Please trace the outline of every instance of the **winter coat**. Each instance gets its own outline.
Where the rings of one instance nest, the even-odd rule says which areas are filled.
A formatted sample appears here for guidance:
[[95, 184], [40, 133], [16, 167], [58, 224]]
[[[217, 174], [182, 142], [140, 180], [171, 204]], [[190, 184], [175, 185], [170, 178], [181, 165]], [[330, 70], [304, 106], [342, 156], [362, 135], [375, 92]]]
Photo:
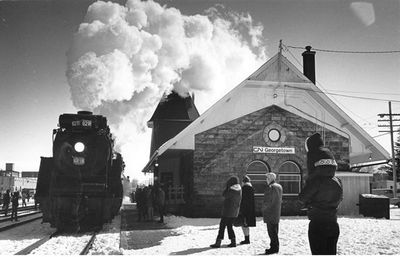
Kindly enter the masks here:
[[10, 194], [7, 192], [6, 192], [3, 197], [3, 203], [4, 201], [3, 205], [9, 205], [10, 203]]
[[321, 173], [325, 175], [320, 175], [312, 178], [307, 181], [305, 186], [299, 195], [299, 199], [308, 207], [307, 213], [309, 220], [313, 221], [324, 222], [337, 221], [337, 210], [339, 205], [343, 198], [343, 194], [342, 183], [340, 179], [336, 177], [328, 175], [329, 173], [323, 173]]
[[242, 187], [242, 199], [240, 205], [239, 216], [243, 216], [246, 225], [250, 227], [256, 227], [255, 206], [254, 189], [251, 184], [252, 183], [246, 182]]
[[238, 216], [242, 194], [242, 192], [241, 188], [239, 184], [234, 184], [225, 190], [223, 194], [224, 200], [223, 202], [222, 217], [231, 217], [233, 218]]
[[18, 201], [20, 197], [19, 198], [19, 194], [14, 193], [11, 199], [12, 205], [14, 207], [18, 207], [19, 203]]
[[153, 198], [154, 200], [153, 193], [154, 195], [153, 190], [153, 188], [152, 187], [148, 187], [144, 189], [145, 206], [147, 206], [147, 208], [153, 208], [153, 201], [154, 203]]
[[135, 196], [136, 200], [135, 198], [137, 204], [137, 208], [141, 208], [144, 204], [143, 189], [141, 188], [137, 188], [135, 195], [136, 197]]
[[269, 223], [278, 224], [280, 219], [281, 214], [282, 194], [282, 186], [275, 182], [273, 182], [267, 186], [264, 193], [263, 204], [262, 208], [263, 212], [263, 219], [265, 223]]
[[324, 148], [322, 138], [318, 132], [306, 139], [306, 146], [308, 150], [307, 155], [307, 165], [309, 176], [302, 191], [299, 195], [299, 199], [308, 207], [307, 214], [309, 219], [313, 221], [325, 222], [337, 220], [337, 208], [343, 198], [343, 192], [341, 180], [334, 176], [337, 166], [334, 156], [328, 148]]

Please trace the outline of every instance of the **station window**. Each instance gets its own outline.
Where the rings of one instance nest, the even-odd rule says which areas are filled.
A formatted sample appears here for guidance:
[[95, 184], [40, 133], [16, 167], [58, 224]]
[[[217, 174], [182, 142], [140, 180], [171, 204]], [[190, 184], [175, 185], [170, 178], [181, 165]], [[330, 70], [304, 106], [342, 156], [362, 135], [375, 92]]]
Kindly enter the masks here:
[[161, 172], [160, 175], [160, 183], [167, 188], [169, 187], [167, 186], [173, 186], [173, 173], [171, 172]]
[[297, 195], [300, 193], [301, 185], [301, 171], [299, 167], [295, 162], [291, 161], [286, 161], [279, 167], [278, 181], [281, 185], [283, 189], [283, 195]]
[[257, 160], [251, 162], [247, 168], [247, 176], [249, 176], [255, 192], [255, 195], [263, 195], [265, 190], [266, 184], [266, 173], [270, 172], [270, 170], [267, 164], [261, 161]]

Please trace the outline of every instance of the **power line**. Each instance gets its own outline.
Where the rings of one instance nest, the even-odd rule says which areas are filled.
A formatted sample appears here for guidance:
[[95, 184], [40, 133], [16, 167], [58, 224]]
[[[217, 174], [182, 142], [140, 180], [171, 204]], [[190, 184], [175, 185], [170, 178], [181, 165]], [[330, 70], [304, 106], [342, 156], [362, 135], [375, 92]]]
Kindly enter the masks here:
[[[312, 48], [312, 50], [322, 52], [340, 53], [349, 54], [385, 54], [400, 53], [400, 50], [394, 50], [376, 51], [356, 51], [338, 50], [332, 50], [324, 49]], [[292, 46], [286, 46], [285, 44], [285, 47], [295, 49], [300, 49], [304, 50], [305, 49], [304, 47]]]
[[357, 91], [351, 91], [339, 90], [335, 90], [332, 89], [329, 91], [333, 91], [345, 93], [351, 93], [366, 94], [373, 94], [388, 95], [400, 95], [400, 93], [390, 93], [374, 92], [369, 92], [363, 91], [365, 92]]
[[343, 94], [335, 93], [327, 91], [326, 92], [314, 90], [313, 89], [301, 88], [303, 87], [287, 86], [289, 87], [303, 90], [318, 93], [320, 93], [334, 95], [344, 97], [359, 99], [367, 100], [380, 101], [388, 102], [389, 101], [400, 103], [400, 100], [396, 100], [377, 98], [368, 97], [356, 96], [347, 95]]
[[[346, 109], [348, 112], [352, 113], [352, 114], [365, 122], [370, 122], [359, 115], [355, 113], [351, 110], [342, 104], [336, 99], [335, 99], [338, 104], [342, 106], [342, 108]], [[302, 63], [298, 60], [284, 44], [282, 44], [283, 46], [284, 51], [289, 53], [300, 66], [301, 67], [303, 67]], [[319, 84], [320, 87], [324, 89], [324, 91], [327, 91], [319, 81], [315, 81]], [[333, 95], [332, 98], [334, 98]]]
[[[341, 94], [329, 92], [324, 87], [319, 81], [316, 81], [318, 84], [325, 92], [327, 94], [345, 97], [360, 99], [366, 100], [383, 101], [390, 101], [385, 99], [372, 98], [366, 97], [352, 96]], [[282, 44], [283, 45], [283, 49], [286, 53], [287, 51], [299, 65], [301, 67], [303, 67], [302, 63], [293, 55], [286, 45]], [[343, 108], [347, 110], [362, 120], [368, 123], [370, 123], [369, 121], [362, 117], [356, 114], [338, 101], [338, 100], [335, 99], [337, 103], [341, 105], [342, 107]], [[311, 89], [299, 88], [300, 89], [309, 91], [313, 91], [317, 93], [325, 93], [322, 91], [316, 91]], [[395, 102], [400, 103], [400, 101], [392, 101]], [[301, 47], [302, 48], [298, 47], [296, 48], [305, 49]], [[393, 95], [398, 95], [396, 94], [390, 94]], [[358, 92], [353, 92], [356, 93], [360, 93]]]
[[[345, 97], [360, 99], [368, 100], [381, 101], [386, 101], [384, 102], [391, 101], [396, 103], [400, 103], [400, 101], [396, 100], [385, 99], [368, 97], [357, 96], [353, 96], [342, 94], [330, 92], [327, 91], [319, 81], [316, 81], [317, 84], [324, 90], [326, 94], [335, 95]], [[291, 52], [286, 45], [282, 44], [284, 46], [284, 50], [288, 52], [295, 60], [301, 67], [303, 67], [301, 63]], [[317, 93], [325, 93], [322, 91], [317, 91], [310, 89], [300, 88], [300, 87], [297, 89], [302, 89], [310, 91], [313, 91]], [[389, 94], [392, 95], [394, 94]]]
[[390, 134], [390, 132], [386, 132], [386, 133], [374, 136], [371, 137], [374, 138], [375, 138], [383, 136]]

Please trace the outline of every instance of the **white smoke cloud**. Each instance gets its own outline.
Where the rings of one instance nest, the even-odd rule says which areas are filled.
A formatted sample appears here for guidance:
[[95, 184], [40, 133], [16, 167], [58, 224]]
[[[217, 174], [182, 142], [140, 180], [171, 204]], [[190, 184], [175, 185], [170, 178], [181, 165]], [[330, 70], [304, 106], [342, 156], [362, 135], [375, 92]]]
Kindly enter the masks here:
[[70, 87], [73, 104], [79, 109], [91, 110], [107, 117], [117, 139], [117, 143], [125, 158], [127, 171], [136, 177], [149, 158], [149, 138], [147, 143], [141, 138], [150, 136], [146, 123], [164, 93], [174, 90], [183, 95], [196, 92], [196, 105], [201, 113], [208, 107], [257, 68], [265, 58], [265, 48], [262, 37], [263, 25], [254, 23], [250, 14], [241, 14], [229, 11], [221, 5], [217, 5], [205, 11], [203, 15], [186, 16], [177, 9], [163, 6], [153, 1], [128, 0], [125, 6], [114, 3], [98, 1], [90, 6], [83, 22], [75, 34], [70, 48], [67, 54], [68, 60], [67, 76]]

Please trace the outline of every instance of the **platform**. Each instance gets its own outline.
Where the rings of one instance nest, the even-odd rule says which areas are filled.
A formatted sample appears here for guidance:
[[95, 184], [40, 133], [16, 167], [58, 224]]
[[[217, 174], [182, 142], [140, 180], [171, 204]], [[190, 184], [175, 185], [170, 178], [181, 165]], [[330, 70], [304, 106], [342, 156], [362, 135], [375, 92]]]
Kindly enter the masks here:
[[173, 235], [172, 228], [168, 227], [165, 223], [158, 223], [159, 217], [155, 216], [153, 221], [138, 221], [138, 211], [135, 204], [123, 204], [121, 210], [121, 230], [120, 247], [127, 250], [136, 249], [140, 249], [149, 247], [160, 244], [162, 239], [167, 236]]

